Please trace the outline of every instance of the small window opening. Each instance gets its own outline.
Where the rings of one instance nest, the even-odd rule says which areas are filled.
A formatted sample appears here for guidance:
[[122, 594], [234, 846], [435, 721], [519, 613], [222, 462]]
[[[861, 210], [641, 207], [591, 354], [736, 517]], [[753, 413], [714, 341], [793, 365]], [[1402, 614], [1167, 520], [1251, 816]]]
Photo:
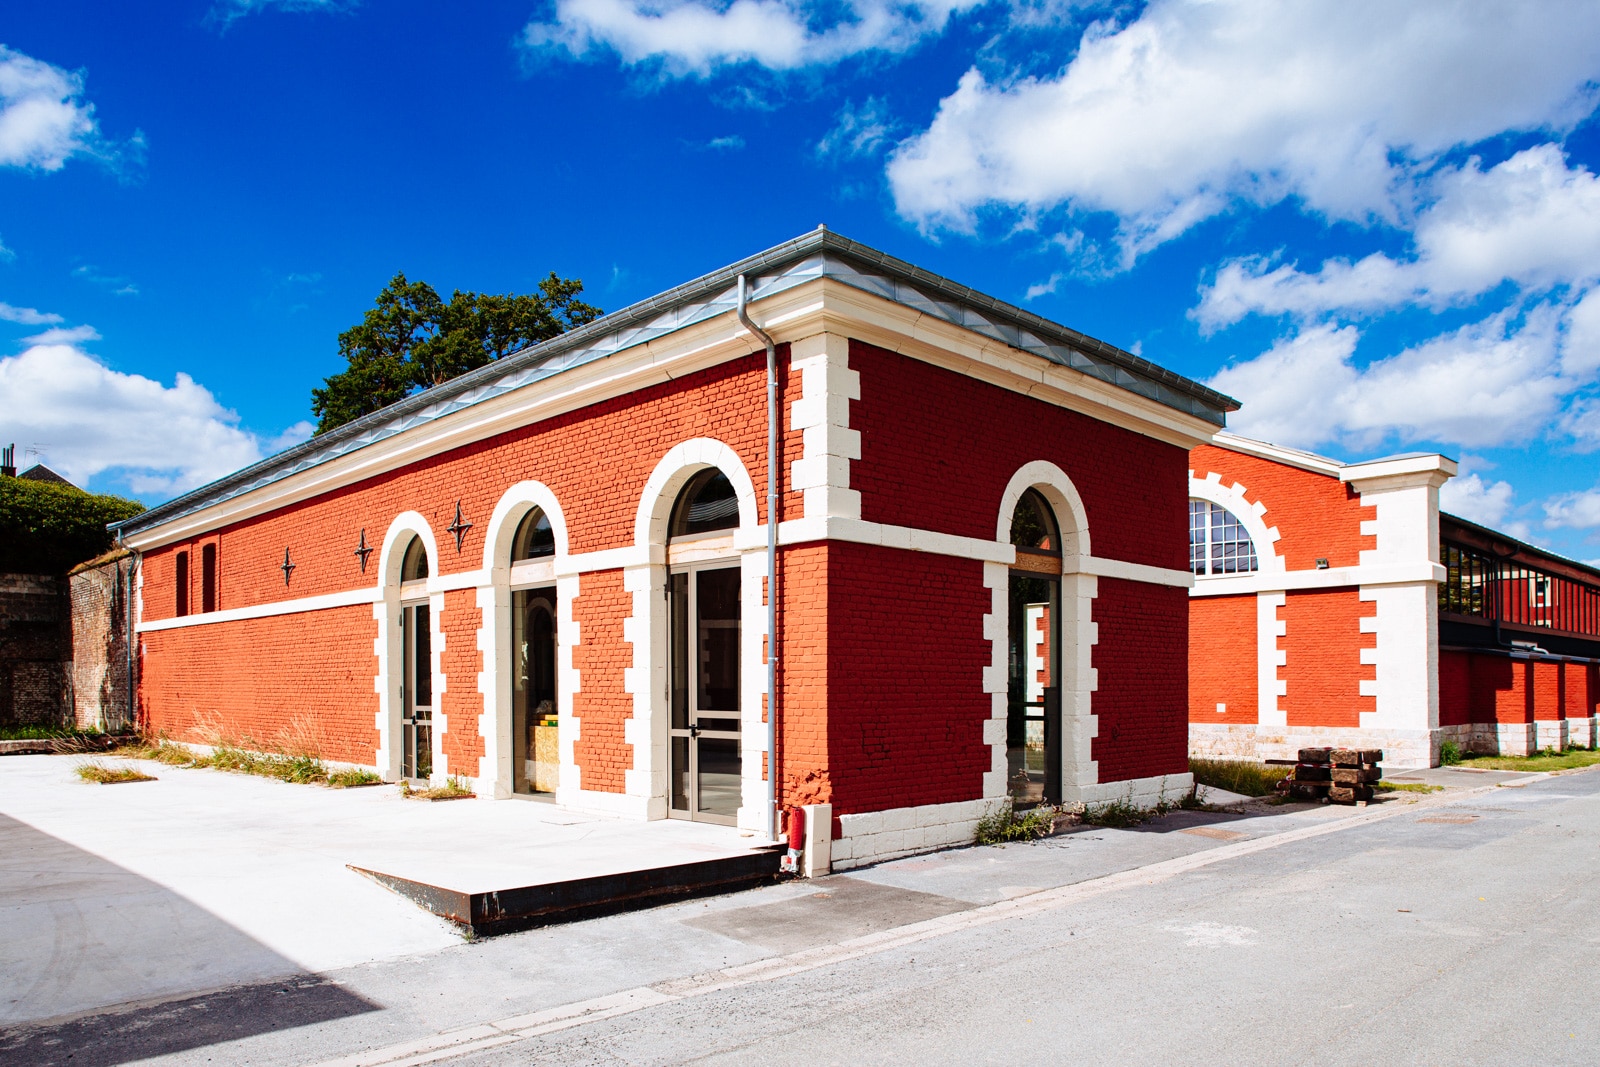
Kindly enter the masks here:
[[513, 562], [547, 557], [555, 555], [555, 542], [552, 528], [548, 518], [541, 508], [533, 508], [521, 521], [514, 536], [511, 558]]
[[1250, 536], [1238, 518], [1224, 507], [1207, 501], [1190, 500], [1190, 531], [1191, 571], [1198, 576], [1255, 572], [1258, 568], [1258, 561]]
[[668, 536], [677, 537], [736, 528], [738, 524], [738, 502], [736, 494], [727, 476], [713, 467], [696, 474], [680, 494], [674, 509]]
[[175, 588], [176, 596], [176, 616], [186, 616], [189, 612], [189, 553], [185, 551], [179, 551], [176, 556]]
[[1056, 528], [1052, 510], [1040, 493], [1032, 488], [1023, 493], [1013, 514], [1010, 537], [1011, 544], [1023, 550], [1060, 557], [1061, 553], [1059, 533]]
[[429, 578], [429, 564], [426, 550], [420, 538], [414, 536], [409, 543], [403, 558], [401, 580], [407, 582]]
[[217, 544], [203, 544], [201, 553], [202, 585], [202, 611], [207, 613], [217, 610]]

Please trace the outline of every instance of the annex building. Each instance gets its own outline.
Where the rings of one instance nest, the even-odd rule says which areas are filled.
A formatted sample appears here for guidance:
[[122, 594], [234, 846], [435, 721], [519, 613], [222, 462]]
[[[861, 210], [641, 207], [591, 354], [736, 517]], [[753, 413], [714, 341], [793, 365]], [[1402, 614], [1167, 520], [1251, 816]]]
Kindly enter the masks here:
[[1183, 525], [1191, 450], [1211, 440], [1237, 402], [1140, 358], [820, 229], [345, 425], [121, 524], [122, 541], [141, 555], [138, 716], [146, 728], [200, 744], [219, 737], [262, 746], [312, 743], [325, 758], [374, 768], [390, 780], [464, 778], [481, 797], [525, 797], [643, 820], [684, 817], [772, 833], [779, 813], [797, 805], [831, 803], [836, 867], [970, 840], [975, 821], [1003, 799], [1149, 802], [1187, 790], [1189, 572]]
[[1222, 432], [1190, 453], [1190, 563], [1197, 580], [1190, 594], [1190, 732], [1195, 755], [1290, 759], [1302, 745], [1383, 748], [1390, 768], [1436, 766], [1445, 741], [1471, 752], [1517, 754], [1596, 742], [1600, 692], [1600, 571], [1439, 511], [1439, 488], [1457, 472], [1454, 461], [1436, 454], [1409, 454], [1350, 464]]

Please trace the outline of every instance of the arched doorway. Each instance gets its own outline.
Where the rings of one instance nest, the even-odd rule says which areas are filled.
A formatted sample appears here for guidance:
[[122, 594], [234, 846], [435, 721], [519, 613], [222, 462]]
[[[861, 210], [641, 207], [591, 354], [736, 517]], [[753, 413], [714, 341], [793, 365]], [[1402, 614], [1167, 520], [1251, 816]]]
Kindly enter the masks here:
[[433, 757], [432, 714], [433, 709], [431, 612], [426, 588], [430, 570], [426, 547], [420, 538], [413, 535], [406, 546], [402, 558], [400, 582], [402, 666], [401, 697], [401, 776], [408, 779], [428, 779], [432, 772]]
[[1009, 576], [1008, 618], [1007, 753], [1008, 792], [1017, 807], [1061, 802], [1062, 723], [1060, 638], [1062, 561], [1059, 527], [1050, 505], [1037, 490], [1027, 489], [1019, 498], [1011, 520], [1010, 541], [1017, 551]]
[[[512, 674], [512, 791], [522, 794], [553, 795], [559, 783], [559, 737], [557, 697], [557, 654], [556, 587], [547, 585], [538, 587], [513, 588], [511, 608], [513, 669]], [[556, 552], [553, 528], [545, 512], [536, 506], [524, 516], [513, 536], [510, 564], [552, 558]]]
[[742, 801], [741, 660], [742, 647], [741, 568], [731, 537], [739, 518], [737, 494], [726, 475], [712, 467], [693, 476], [677, 497], [668, 528], [669, 570], [668, 574], [670, 694], [670, 765], [669, 814], [673, 817], [733, 825]]

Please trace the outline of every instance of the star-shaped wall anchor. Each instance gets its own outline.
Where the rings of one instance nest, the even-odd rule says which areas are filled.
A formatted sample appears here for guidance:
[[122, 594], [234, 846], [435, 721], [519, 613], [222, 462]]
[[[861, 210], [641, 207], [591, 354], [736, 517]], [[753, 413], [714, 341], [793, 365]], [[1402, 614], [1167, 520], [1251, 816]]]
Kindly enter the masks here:
[[285, 576], [285, 585], [289, 586], [291, 573], [297, 567], [291, 561], [289, 548], [286, 547], [285, 551], [284, 560], [278, 569], [282, 570]]
[[376, 550], [366, 545], [365, 538], [365, 531], [362, 527], [358, 548], [352, 553], [359, 558], [362, 573], [365, 573], [368, 561], [368, 557]]
[[458, 499], [452, 524], [446, 528], [446, 532], [452, 533], [455, 537], [458, 553], [461, 551], [463, 539], [467, 531], [471, 529], [473, 524], [463, 521], [460, 499]]

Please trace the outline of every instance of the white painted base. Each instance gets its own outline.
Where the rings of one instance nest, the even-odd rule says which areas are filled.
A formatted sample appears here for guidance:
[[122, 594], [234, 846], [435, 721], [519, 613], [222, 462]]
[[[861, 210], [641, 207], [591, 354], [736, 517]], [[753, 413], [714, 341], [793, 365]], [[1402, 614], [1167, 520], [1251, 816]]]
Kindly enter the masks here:
[[1194, 785], [1193, 776], [1186, 772], [1182, 774], [1152, 777], [1082, 786], [1079, 791], [1082, 803], [1087, 806], [1098, 805], [1122, 801], [1139, 808], [1152, 808], [1164, 801], [1173, 803], [1192, 791]]
[[1584, 718], [1568, 719], [1569, 741], [1570, 746], [1594, 749], [1600, 739], [1600, 724], [1594, 716]]
[[1534, 723], [1535, 736], [1534, 741], [1537, 750], [1541, 751], [1551, 749], [1562, 751], [1567, 747], [1569, 735], [1567, 720], [1541, 720]]
[[1200, 758], [1241, 759], [1295, 759], [1301, 747], [1319, 747], [1381, 748], [1384, 752], [1383, 766], [1392, 769], [1424, 768], [1437, 765], [1440, 741], [1450, 739], [1438, 730], [1416, 730], [1236, 725], [1190, 723], [1190, 755]]
[[842, 870], [922, 852], [973, 843], [977, 822], [997, 806], [1008, 802], [1003, 799], [981, 799], [972, 801], [891, 809], [883, 811], [840, 816], [841, 836], [831, 842], [831, 865], [833, 870]]

